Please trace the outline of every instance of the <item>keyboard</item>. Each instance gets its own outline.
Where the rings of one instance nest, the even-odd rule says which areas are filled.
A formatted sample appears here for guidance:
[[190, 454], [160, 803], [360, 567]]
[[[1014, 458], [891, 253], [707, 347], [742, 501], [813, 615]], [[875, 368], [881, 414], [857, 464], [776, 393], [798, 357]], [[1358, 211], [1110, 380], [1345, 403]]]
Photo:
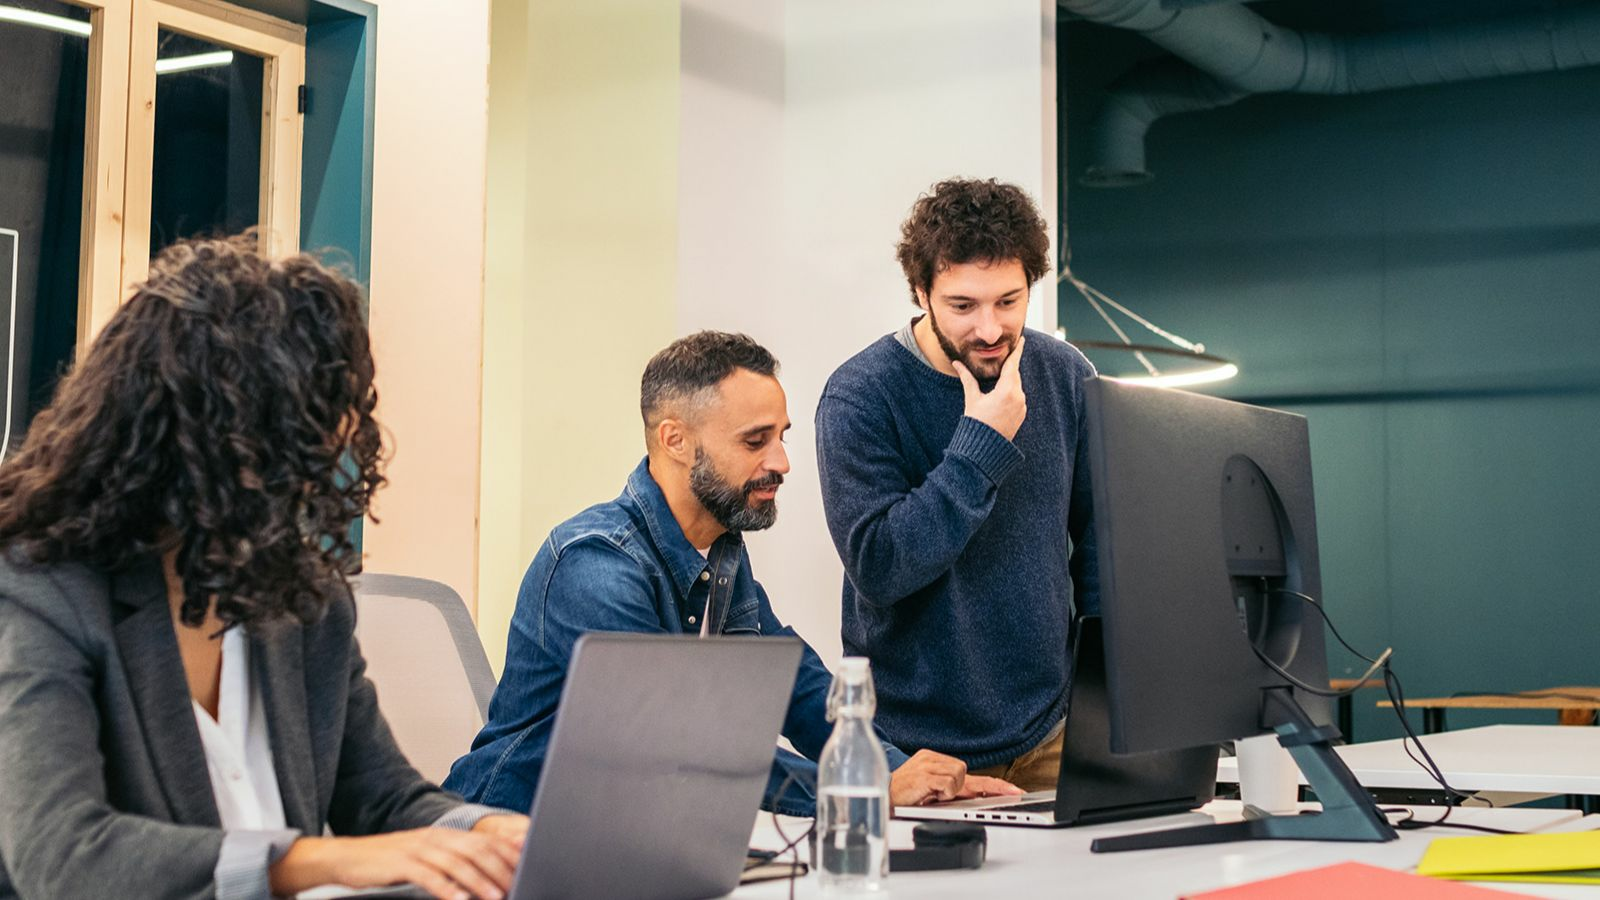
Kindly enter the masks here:
[[1023, 812], [1030, 813], [1034, 812], [1047, 813], [1054, 811], [1056, 804], [1054, 800], [1049, 800], [997, 807], [993, 807], [988, 811]]

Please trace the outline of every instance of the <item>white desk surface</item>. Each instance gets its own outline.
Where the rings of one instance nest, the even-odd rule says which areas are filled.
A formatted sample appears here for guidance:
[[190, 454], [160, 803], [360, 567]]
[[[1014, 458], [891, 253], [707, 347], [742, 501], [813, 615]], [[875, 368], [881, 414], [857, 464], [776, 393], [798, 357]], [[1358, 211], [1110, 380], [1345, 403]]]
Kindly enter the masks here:
[[[1461, 790], [1600, 795], [1600, 727], [1545, 725], [1496, 725], [1421, 736], [1422, 743], [1452, 785]], [[1337, 752], [1363, 785], [1369, 788], [1437, 789], [1437, 784], [1408, 756], [1400, 739], [1338, 746]], [[1218, 781], [1238, 781], [1236, 759], [1229, 757], [1219, 761]]]
[[[989, 827], [987, 862], [978, 870], [891, 874], [886, 891], [873, 896], [888, 898], [1059, 897], [1086, 898], [1166, 898], [1245, 883], [1338, 862], [1357, 861], [1398, 870], [1412, 869], [1434, 837], [1472, 835], [1476, 832], [1448, 829], [1403, 831], [1398, 841], [1379, 844], [1282, 841], [1262, 841], [1105, 854], [1090, 854], [1089, 844], [1095, 837], [1239, 818], [1238, 801], [1214, 801], [1205, 812], [1088, 827], [1057, 829]], [[1580, 819], [1576, 810], [1456, 808], [1451, 820], [1521, 831], [1600, 830], [1600, 815]], [[1585, 885], [1499, 884], [1498, 889], [1532, 896], [1596, 900], [1600, 891]], [[732, 895], [737, 900], [776, 900], [790, 895], [787, 881], [772, 881], [743, 886]], [[780, 847], [770, 815], [762, 813], [757, 821], [751, 846], [774, 849]], [[893, 820], [890, 835], [892, 848], [910, 848], [912, 821]], [[795, 897], [822, 896], [814, 872], [795, 882]], [[806, 829], [810, 820], [785, 818], [785, 828], [793, 837]], [[1419, 816], [1438, 815], [1437, 806], [1418, 808]]]

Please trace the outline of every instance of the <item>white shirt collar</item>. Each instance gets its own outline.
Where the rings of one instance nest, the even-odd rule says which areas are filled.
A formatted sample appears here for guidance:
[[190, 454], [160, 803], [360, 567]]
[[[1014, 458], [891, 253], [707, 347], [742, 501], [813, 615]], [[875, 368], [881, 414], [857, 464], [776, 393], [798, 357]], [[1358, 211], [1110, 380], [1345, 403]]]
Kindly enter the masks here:
[[270, 736], [259, 686], [252, 670], [249, 643], [241, 625], [226, 631], [222, 641], [217, 719], [213, 719], [199, 703], [192, 701], [218, 813], [224, 830], [273, 830], [287, 827], [271, 749]]

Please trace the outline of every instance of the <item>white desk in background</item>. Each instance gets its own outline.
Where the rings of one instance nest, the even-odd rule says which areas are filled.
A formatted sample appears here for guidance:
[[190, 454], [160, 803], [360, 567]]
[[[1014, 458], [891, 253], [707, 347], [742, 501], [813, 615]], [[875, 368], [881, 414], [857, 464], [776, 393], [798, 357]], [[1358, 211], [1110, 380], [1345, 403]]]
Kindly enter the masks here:
[[[1600, 728], [1553, 725], [1495, 725], [1424, 735], [1421, 741], [1453, 787], [1462, 790], [1600, 796]], [[1365, 788], [1388, 788], [1438, 790], [1438, 785], [1406, 752], [1401, 739], [1338, 746], [1335, 750]], [[1219, 782], [1238, 782], [1236, 759], [1229, 757], [1219, 761]]]
[[[1429, 842], [1438, 837], [1473, 835], [1477, 832], [1441, 828], [1402, 832], [1398, 841], [1378, 844], [1328, 842], [1260, 841], [1103, 854], [1090, 853], [1089, 843], [1097, 837], [1202, 823], [1209, 817], [1219, 821], [1237, 821], [1241, 815], [1238, 801], [1215, 801], [1199, 813], [1063, 829], [988, 827], [988, 859], [982, 869], [891, 874], [885, 898], [945, 898], [1006, 897], [1135, 898], [1164, 898], [1241, 884], [1339, 862], [1356, 861], [1398, 870], [1414, 869]], [[1451, 812], [1451, 820], [1524, 832], [1600, 829], [1600, 815], [1580, 819], [1577, 811], [1553, 809], [1458, 808]], [[1600, 894], [1594, 887], [1571, 885], [1499, 884], [1498, 889], [1535, 896], [1595, 900]], [[788, 881], [772, 881], [743, 886], [732, 895], [737, 900], [775, 900], [789, 896]], [[768, 814], [759, 815], [751, 846], [773, 849], [782, 846]], [[912, 821], [893, 820], [889, 840], [893, 848], [910, 848]], [[823, 897], [814, 872], [795, 882], [795, 897]], [[784, 827], [792, 838], [809, 826], [810, 820], [785, 818]], [[1437, 816], [1442, 808], [1416, 808], [1418, 817]], [[801, 858], [808, 856], [802, 843]]]

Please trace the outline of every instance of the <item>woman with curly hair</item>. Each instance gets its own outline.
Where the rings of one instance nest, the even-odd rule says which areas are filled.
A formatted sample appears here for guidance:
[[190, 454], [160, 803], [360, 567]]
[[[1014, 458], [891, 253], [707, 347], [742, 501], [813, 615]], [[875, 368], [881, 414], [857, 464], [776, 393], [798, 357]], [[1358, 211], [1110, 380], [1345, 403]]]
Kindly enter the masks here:
[[306, 255], [266, 260], [248, 236], [175, 245], [157, 259], [148, 280], [113, 318], [32, 425], [20, 452], [0, 466], [0, 897], [265, 897], [332, 882], [359, 887], [410, 881], [439, 897], [500, 898], [509, 888], [527, 818], [469, 804], [425, 781], [404, 759], [384, 721], [353, 634], [354, 610], [346, 575], [356, 556], [348, 531], [382, 483], [383, 447], [360, 289]]

